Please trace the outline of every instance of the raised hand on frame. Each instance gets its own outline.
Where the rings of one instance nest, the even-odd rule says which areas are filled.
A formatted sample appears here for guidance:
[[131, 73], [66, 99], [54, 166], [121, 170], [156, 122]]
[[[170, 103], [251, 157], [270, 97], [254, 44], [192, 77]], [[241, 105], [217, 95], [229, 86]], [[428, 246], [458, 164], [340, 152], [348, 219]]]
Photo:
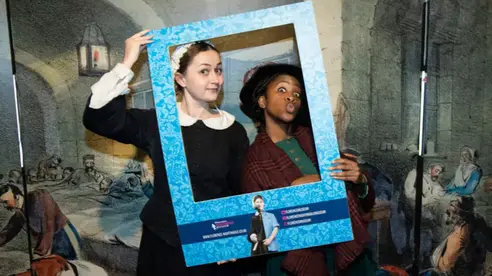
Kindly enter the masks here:
[[152, 42], [152, 35], [145, 35], [151, 30], [144, 30], [132, 36], [125, 41], [125, 53], [124, 58], [122, 64], [130, 69], [138, 59], [141, 52], [146, 46], [148, 44]]

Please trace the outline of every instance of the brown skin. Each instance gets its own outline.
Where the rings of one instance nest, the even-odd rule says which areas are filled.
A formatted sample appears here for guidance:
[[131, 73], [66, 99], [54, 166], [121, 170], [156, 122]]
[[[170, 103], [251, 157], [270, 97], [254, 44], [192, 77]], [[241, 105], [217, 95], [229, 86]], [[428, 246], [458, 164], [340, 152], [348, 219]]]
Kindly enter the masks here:
[[[291, 129], [291, 124], [298, 112], [301, 106], [301, 102], [300, 93], [302, 93], [300, 84], [294, 77], [287, 75], [280, 75], [271, 82], [267, 87], [266, 96], [261, 96], [258, 101], [260, 108], [264, 109], [266, 131], [273, 141], [275, 143], [286, 139], [290, 137]], [[289, 113], [287, 106], [289, 105], [293, 105], [293, 110]]]
[[450, 225], [454, 223], [453, 231], [448, 237], [446, 247], [446, 249], [443, 254], [439, 259], [437, 266], [437, 270], [443, 272], [448, 272], [452, 270], [455, 266], [458, 259], [462, 251], [468, 244], [470, 240], [470, 228], [468, 224], [456, 223], [460, 219], [459, 212], [456, 206], [450, 205], [446, 213], [446, 224]]
[[490, 179], [486, 181], [483, 189], [484, 189], [485, 192], [492, 192], [492, 180]]
[[[265, 123], [265, 127], [266, 131], [274, 143], [290, 138], [292, 131], [292, 123], [297, 115], [302, 103], [301, 98], [302, 89], [298, 80], [290, 75], [280, 75], [273, 80], [267, 87], [266, 96], [261, 96], [258, 100], [259, 106], [264, 109]], [[331, 176], [336, 179], [356, 183], [361, 183], [362, 177], [359, 165], [356, 161], [356, 156], [349, 154], [343, 154], [342, 157], [333, 161], [333, 166], [329, 168], [331, 171], [340, 170], [340, 172], [332, 172]], [[297, 185], [321, 181], [319, 175], [306, 175], [295, 180], [291, 185]]]

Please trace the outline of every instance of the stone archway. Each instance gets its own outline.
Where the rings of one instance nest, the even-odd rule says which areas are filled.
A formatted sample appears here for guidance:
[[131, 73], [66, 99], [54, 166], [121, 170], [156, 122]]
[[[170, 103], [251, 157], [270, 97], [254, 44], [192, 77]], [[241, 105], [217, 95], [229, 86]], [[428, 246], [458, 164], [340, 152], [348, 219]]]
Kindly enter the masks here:
[[[77, 148], [77, 139], [76, 132], [70, 131], [64, 131], [64, 128], [59, 126], [66, 125], [75, 125], [75, 108], [70, 91], [64, 78], [53, 68], [38, 58], [21, 49], [17, 48], [15, 51], [16, 58], [16, 62], [22, 65], [31, 71], [39, 75], [46, 83], [52, 91], [55, 102], [52, 106], [44, 106], [45, 109], [54, 109], [54, 112], [57, 113], [60, 109], [56, 108], [63, 105], [66, 111], [61, 114], [56, 114], [56, 118], [58, 126], [58, 131], [60, 139], [58, 145], [47, 145], [46, 148], [48, 151], [52, 150], [55, 152], [46, 152], [52, 154], [60, 154], [63, 148]], [[53, 140], [49, 138], [45, 138], [45, 142], [48, 143]], [[44, 112], [45, 116], [49, 116], [50, 112]]]
[[29, 166], [33, 166], [42, 158], [60, 153], [60, 137], [56, 102], [53, 95], [53, 91], [43, 78], [43, 77], [17, 62], [16, 67], [16, 80], [21, 116], [21, 125], [24, 153], [24, 158]]
[[[17, 41], [15, 50], [16, 62], [42, 78], [50, 89], [54, 99], [51, 107], [43, 104], [41, 108], [50, 110], [42, 114], [55, 113], [59, 134], [57, 143], [46, 145], [47, 154], [56, 153], [62, 155], [65, 160], [69, 160], [74, 165], [78, 164], [79, 157], [88, 151], [81, 119], [85, 103], [91, 86], [97, 80], [93, 78], [79, 77], [77, 70], [77, 63], [76, 46], [78, 39], [73, 34], [79, 34], [87, 20], [82, 13], [78, 13], [70, 4], [56, 5], [50, 10], [48, 6], [38, 3], [30, 8], [38, 13], [29, 16], [19, 1], [12, 9], [17, 19], [13, 30]], [[151, 28], [162, 28], [166, 26], [166, 22], [150, 6], [145, 0], [101, 0], [97, 5], [108, 13], [110, 10], [116, 20], [105, 20], [100, 16], [95, 18], [101, 18], [99, 24], [112, 32], [107, 32], [105, 37], [112, 45], [111, 58], [121, 58], [124, 48], [122, 43], [127, 36], [142, 29]], [[56, 14], [49, 14], [53, 9], [59, 13], [75, 15], [62, 26], [56, 26], [42, 23]], [[48, 34], [57, 34], [57, 37], [64, 37], [67, 39], [55, 40], [47, 38]], [[146, 79], [148, 74], [144, 69], [141, 75]], [[48, 143], [49, 139], [44, 139], [44, 144]], [[34, 91], [33, 85], [29, 90]], [[113, 42], [120, 44], [113, 46]]]
[[149, 28], [161, 29], [170, 24], [170, 20], [167, 18], [162, 18], [157, 15], [154, 11], [145, 1], [139, 0], [105, 0], [114, 6], [122, 11], [126, 14], [133, 19], [134, 23], [141, 27], [142, 29]]

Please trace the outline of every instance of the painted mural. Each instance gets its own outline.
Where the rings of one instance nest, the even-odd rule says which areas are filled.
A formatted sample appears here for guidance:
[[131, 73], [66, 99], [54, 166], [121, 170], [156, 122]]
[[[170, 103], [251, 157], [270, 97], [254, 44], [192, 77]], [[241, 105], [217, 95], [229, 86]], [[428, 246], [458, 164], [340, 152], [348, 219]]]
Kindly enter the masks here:
[[[484, 54], [483, 50], [490, 47], [490, 29], [486, 29], [491, 6], [488, 2], [473, 1], [465, 5], [460, 1], [431, 1], [431, 23], [429, 62], [429, 86], [425, 107], [426, 146], [423, 185], [420, 258], [422, 275], [492, 275], [490, 250], [491, 210], [490, 176], [491, 172], [489, 112], [491, 82], [485, 77], [492, 68], [490, 53]], [[371, 172], [378, 196], [378, 205], [387, 211], [372, 224], [371, 231], [376, 242], [373, 246], [380, 265], [391, 264], [406, 269], [411, 268], [413, 251], [416, 166], [420, 102], [419, 76], [420, 72], [420, 4], [408, 1], [370, 1], [370, 3], [347, 3], [343, 9], [344, 21], [342, 90], [337, 105], [344, 123], [340, 129], [343, 146], [360, 154], [363, 165]], [[488, 39], [478, 39], [479, 34]]]
[[[147, 157], [137, 149], [103, 138], [84, 129], [81, 116], [92, 86], [109, 62], [112, 68], [123, 56], [124, 40], [145, 26], [157, 28], [227, 14], [291, 3], [296, 1], [258, 1], [234, 6], [221, 1], [229, 9], [215, 11], [204, 1], [183, 1], [179, 3], [142, 0], [126, 6], [109, 0], [77, 1], [21, 1], [12, 1], [13, 28], [23, 123], [28, 190], [25, 195], [22, 188], [22, 176], [15, 160], [2, 159], [0, 163], [0, 275], [21, 274], [29, 269], [26, 229], [31, 231], [35, 269], [50, 271], [48, 275], [72, 275], [74, 268], [82, 275], [134, 275], [141, 232], [140, 211], [153, 191], [153, 169]], [[432, 2], [432, 16], [429, 88], [426, 108], [427, 144], [425, 162], [420, 254], [422, 275], [492, 275], [492, 169], [491, 110], [492, 35], [491, 28], [492, 2], [441, 0]], [[418, 136], [420, 41], [420, 6], [411, 1], [372, 0], [368, 1], [343, 1], [342, 12], [343, 21], [341, 87], [332, 86], [331, 94], [338, 139], [342, 151], [354, 154], [375, 185], [378, 200], [372, 215], [370, 247], [378, 264], [409, 269], [412, 264], [417, 142]], [[280, 37], [243, 50], [230, 50], [223, 53], [226, 82], [221, 107], [234, 115], [246, 127], [251, 142], [256, 134], [254, 126], [238, 108], [237, 99], [244, 72], [260, 62], [277, 61], [298, 64], [294, 40]], [[154, 105], [145, 55], [135, 69], [136, 75], [131, 84], [132, 93], [128, 98], [128, 107], [150, 108]], [[25, 198], [29, 198], [31, 214], [28, 225], [22, 208]], [[15, 144], [5, 136], [0, 138], [3, 148]], [[83, 48], [93, 44], [98, 47]]]

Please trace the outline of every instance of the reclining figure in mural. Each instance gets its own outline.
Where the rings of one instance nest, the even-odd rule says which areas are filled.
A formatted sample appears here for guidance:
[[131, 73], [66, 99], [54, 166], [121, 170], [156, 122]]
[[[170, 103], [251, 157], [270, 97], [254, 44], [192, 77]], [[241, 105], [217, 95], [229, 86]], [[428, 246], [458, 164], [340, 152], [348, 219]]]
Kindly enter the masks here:
[[[443, 187], [440, 182], [442, 174], [444, 171], [444, 165], [439, 163], [434, 163], [429, 166], [427, 170], [423, 175], [422, 190], [422, 203], [423, 207], [431, 205], [437, 201], [444, 193]], [[416, 168], [409, 172], [405, 181], [405, 187], [404, 185], [405, 195], [409, 204], [413, 210], [415, 203], [415, 195], [416, 197], [415, 185], [417, 174]]]
[[[101, 267], [83, 260], [81, 260], [80, 247], [81, 241], [77, 230], [67, 217], [63, 214], [58, 205], [46, 190], [40, 189], [32, 191], [27, 194], [27, 201], [20, 189], [16, 186], [11, 184], [2, 184], [0, 187], [0, 203], [4, 209], [14, 212], [5, 226], [0, 231], [0, 248], [12, 240], [26, 227], [26, 220], [25, 207], [27, 207], [29, 215], [29, 228], [33, 237], [34, 247], [34, 253], [33, 268], [37, 276], [90, 275], [106, 276], [107, 274]], [[32, 275], [29, 270], [16, 275], [27, 276]], [[25, 202], [29, 206], [24, 206]]]
[[49, 158], [50, 159], [40, 161], [38, 165], [37, 176], [36, 174], [36, 179], [38, 182], [47, 181], [53, 181], [62, 180], [63, 178], [63, 169], [61, 165], [62, 160], [58, 155], [54, 155]]
[[457, 168], [454, 177], [449, 184], [445, 187], [446, 193], [450, 194], [467, 195], [471, 195], [476, 189], [481, 179], [482, 175], [482, 171], [480, 167], [476, 164], [476, 150], [467, 146], [464, 146], [461, 150], [460, 164]]
[[[422, 206], [421, 243], [421, 255], [426, 256], [430, 256], [433, 244], [437, 244], [440, 240], [441, 232], [439, 218], [439, 201], [444, 192], [440, 183], [440, 179], [444, 170], [444, 165], [437, 163], [430, 165], [424, 173], [422, 187], [423, 187]], [[392, 213], [391, 222], [393, 241], [398, 253], [401, 254], [408, 249], [413, 250], [413, 219], [415, 208], [415, 184], [417, 176], [416, 169], [412, 169], [407, 175], [403, 189], [403, 191], [397, 194], [394, 199], [393, 205], [401, 208], [393, 208]]]
[[95, 156], [91, 154], [83, 155], [83, 168], [75, 170], [63, 183], [67, 183], [69, 187], [77, 187], [82, 184], [89, 183], [95, 183], [99, 184], [106, 178], [112, 178], [108, 174], [99, 170], [95, 168]]
[[[29, 217], [29, 227], [34, 238], [35, 244], [34, 252], [37, 256], [42, 257], [51, 254], [55, 254], [69, 260], [74, 260], [79, 258], [80, 254], [80, 238], [78, 232], [69, 220], [61, 211], [58, 205], [47, 191], [40, 189], [28, 193], [27, 198]], [[0, 187], [0, 202], [4, 208], [14, 212], [6, 226], [0, 230], [0, 246], [7, 244], [22, 230], [26, 223], [24, 203], [25, 199], [21, 190], [16, 186], [9, 184], [5, 184]]]
[[152, 177], [146, 168], [137, 161], [135, 160], [130, 160], [122, 175], [119, 176], [113, 179], [106, 178], [101, 181], [100, 187], [100, 191], [122, 199], [131, 199], [145, 196], [149, 199], [153, 193], [153, 185], [151, 181]]
[[431, 260], [433, 268], [424, 275], [443, 275], [456, 276], [460, 275], [474, 276], [483, 275], [484, 264], [486, 251], [490, 251], [492, 242], [492, 229], [488, 227], [484, 219], [475, 213], [474, 208], [475, 203], [473, 197], [463, 197], [459, 196], [452, 200], [446, 213], [446, 223], [452, 227], [450, 232], [447, 236], [434, 251]]

